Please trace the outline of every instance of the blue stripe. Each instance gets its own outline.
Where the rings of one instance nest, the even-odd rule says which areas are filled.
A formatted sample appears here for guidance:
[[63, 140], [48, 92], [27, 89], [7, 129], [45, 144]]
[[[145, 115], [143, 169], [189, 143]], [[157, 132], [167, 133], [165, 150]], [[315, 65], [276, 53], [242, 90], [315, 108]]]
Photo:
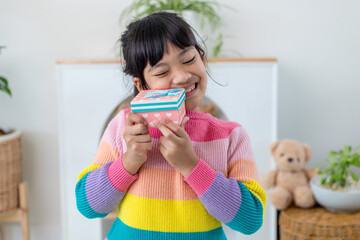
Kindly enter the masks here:
[[134, 109], [130, 110], [133, 112], [148, 112], [161, 111], [176, 110], [178, 110], [178, 107], [174, 107], [172, 108], [163, 108], [149, 109], [132, 110]]
[[[167, 106], [165, 105], [179, 104], [176, 106], [181, 106], [181, 105], [185, 99], [185, 93], [183, 93], [179, 99], [178, 101], [174, 102], [154, 102], [143, 104], [131, 103], [131, 107], [141, 107], [156, 106], [160, 106], [162, 105]], [[136, 110], [139, 111], [141, 110]]]
[[86, 194], [86, 190], [85, 185], [86, 187], [86, 181], [87, 177], [90, 172], [89, 172], [78, 181], [76, 185], [75, 191], [77, 208], [81, 214], [87, 218], [91, 219], [94, 218], [102, 218], [108, 215], [108, 214], [99, 213], [93, 210], [90, 206], [87, 200]]
[[228, 226], [234, 230], [242, 233], [248, 235], [252, 234], [259, 230], [263, 223], [263, 208], [261, 203], [259, 199], [248, 190], [246, 186], [242, 182], [238, 182], [241, 192], [242, 199], [240, 207], [236, 215], [232, 221], [226, 224]]
[[154, 103], [144, 103], [146, 104], [142, 103], [142, 104], [131, 103], [131, 107], [137, 107], [150, 106], [165, 105], [171, 105], [179, 103], [177, 102], [156, 102]]
[[150, 109], [146, 108], [140, 109], [131, 109], [132, 112], [146, 112], [161, 111], [176, 110], [180, 109], [179, 108], [179, 106], [181, 106], [183, 102], [183, 100], [180, 105], [176, 107], [168, 108], [160, 108]]
[[145, 239], [168, 240], [227, 240], [222, 227], [210, 231], [204, 232], [179, 233], [177, 232], [164, 232], [143, 230], [139, 229], [133, 228], [125, 224], [118, 218], [116, 219], [107, 235], [107, 240], [141, 240]]

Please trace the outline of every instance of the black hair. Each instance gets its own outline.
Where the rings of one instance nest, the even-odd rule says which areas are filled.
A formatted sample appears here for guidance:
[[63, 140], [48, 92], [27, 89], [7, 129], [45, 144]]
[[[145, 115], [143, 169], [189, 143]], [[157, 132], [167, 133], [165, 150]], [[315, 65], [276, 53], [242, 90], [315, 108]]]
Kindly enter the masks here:
[[[162, 58], [166, 49], [168, 41], [178, 48], [183, 49], [187, 47], [194, 46], [201, 56], [206, 55], [203, 49], [197, 41], [194, 35], [195, 30], [181, 17], [175, 13], [160, 11], [161, 12], [156, 12], [133, 22], [128, 25], [126, 30], [122, 35], [120, 39], [121, 43], [121, 49], [125, 63], [123, 69], [124, 73], [133, 77], [139, 77], [142, 88], [148, 90], [148, 86], [143, 75], [143, 71], [149, 61], [151, 66], [156, 65]], [[136, 96], [138, 92], [137, 88], [134, 85], [134, 96]]]

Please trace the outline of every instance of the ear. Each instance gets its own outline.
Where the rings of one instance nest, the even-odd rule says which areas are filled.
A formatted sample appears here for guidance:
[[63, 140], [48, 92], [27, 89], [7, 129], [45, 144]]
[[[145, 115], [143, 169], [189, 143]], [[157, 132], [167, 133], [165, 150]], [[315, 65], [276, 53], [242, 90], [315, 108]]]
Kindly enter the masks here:
[[311, 158], [312, 156], [312, 152], [311, 149], [307, 144], [303, 144], [304, 149], [305, 153], [305, 158], [307, 163]]
[[133, 77], [133, 80], [134, 84], [140, 93], [141, 89], [142, 91], [143, 89], [141, 85], [141, 81], [139, 77]]
[[278, 140], [274, 142], [270, 145], [270, 150], [273, 155], [276, 149], [280, 143], [280, 140]]

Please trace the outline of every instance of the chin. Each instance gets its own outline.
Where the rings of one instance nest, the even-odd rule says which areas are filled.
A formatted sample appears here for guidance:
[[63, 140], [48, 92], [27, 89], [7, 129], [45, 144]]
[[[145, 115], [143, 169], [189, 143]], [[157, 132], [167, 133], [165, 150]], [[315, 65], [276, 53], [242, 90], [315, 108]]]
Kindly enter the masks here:
[[195, 105], [192, 103], [187, 103], [185, 100], [185, 109], [188, 110], [199, 111], [200, 108], [199, 105]]

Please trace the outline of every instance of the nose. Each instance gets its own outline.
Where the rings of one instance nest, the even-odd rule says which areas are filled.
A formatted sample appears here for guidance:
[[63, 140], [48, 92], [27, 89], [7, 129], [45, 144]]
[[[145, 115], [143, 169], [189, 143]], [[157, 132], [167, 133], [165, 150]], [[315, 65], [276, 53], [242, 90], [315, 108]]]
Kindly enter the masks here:
[[180, 67], [174, 71], [173, 84], [175, 85], [182, 86], [188, 83], [189, 80], [191, 76], [191, 73]]
[[293, 158], [288, 158], [288, 161], [291, 162], [293, 161]]

